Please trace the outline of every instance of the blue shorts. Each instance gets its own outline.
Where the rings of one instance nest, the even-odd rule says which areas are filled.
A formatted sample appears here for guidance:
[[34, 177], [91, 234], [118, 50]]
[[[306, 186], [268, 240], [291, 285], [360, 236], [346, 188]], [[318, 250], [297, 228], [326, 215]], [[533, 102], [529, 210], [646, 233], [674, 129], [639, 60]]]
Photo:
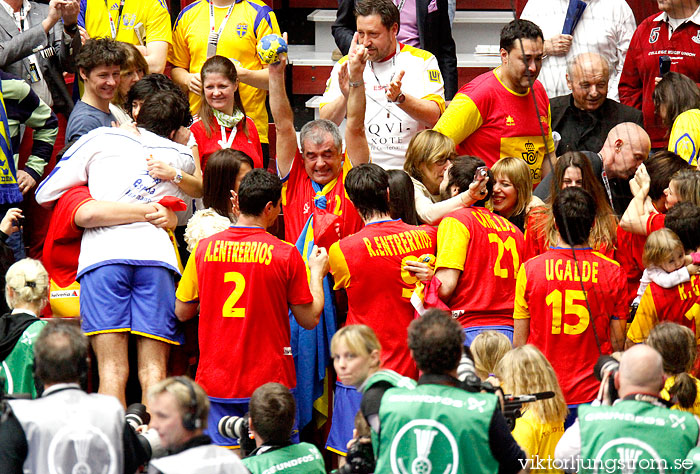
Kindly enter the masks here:
[[474, 327], [464, 328], [465, 338], [464, 346], [469, 347], [478, 334], [488, 330], [493, 330], [502, 333], [507, 336], [512, 345], [514, 331], [513, 327], [509, 326], [472, 326]]
[[[207, 427], [203, 432], [212, 438], [212, 444], [232, 449], [239, 449], [238, 438], [230, 438], [222, 436], [218, 431], [218, 424], [221, 418], [225, 416], [237, 416], [241, 417], [248, 413], [250, 398], [226, 400], [219, 398], [213, 398], [209, 397], [210, 403], [210, 408], [207, 423]], [[299, 443], [298, 414], [295, 414], [295, 419], [291, 438], [291, 442], [296, 444]]]
[[331, 428], [329, 434], [326, 445], [326, 449], [338, 454], [345, 456], [347, 453], [347, 443], [353, 438], [354, 421], [356, 414], [359, 410], [362, 397], [362, 393], [358, 392], [353, 386], [346, 386], [336, 380], [336, 385]]
[[127, 332], [178, 345], [184, 342], [174, 310], [175, 302], [175, 285], [172, 271], [163, 267], [155, 266], [140, 266], [124, 264], [109, 264], [91, 270], [81, 276], [80, 309], [83, 332], [88, 336], [105, 333]]

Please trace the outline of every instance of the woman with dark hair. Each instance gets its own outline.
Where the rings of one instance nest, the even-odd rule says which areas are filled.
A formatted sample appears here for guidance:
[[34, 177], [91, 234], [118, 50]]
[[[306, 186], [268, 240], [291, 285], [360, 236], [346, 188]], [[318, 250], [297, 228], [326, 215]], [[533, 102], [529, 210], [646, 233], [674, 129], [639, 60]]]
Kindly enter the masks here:
[[695, 82], [684, 74], [673, 72], [667, 72], [656, 86], [653, 93], [655, 112], [669, 132], [668, 150], [676, 153], [693, 166], [697, 166], [698, 155], [700, 154], [700, 90]]
[[128, 94], [133, 85], [149, 73], [148, 64], [142, 55], [133, 45], [126, 43], [119, 43], [126, 55], [126, 60], [120, 66], [120, 82], [110, 105], [110, 110], [117, 120], [119, 125], [132, 122], [132, 118], [129, 110], [125, 108]]
[[217, 150], [227, 148], [242, 151], [250, 157], [258, 168], [263, 167], [262, 149], [257, 130], [253, 120], [246, 116], [238, 88], [239, 84], [236, 68], [230, 60], [222, 56], [217, 55], [210, 58], [205, 62], [201, 70], [202, 92], [202, 100], [199, 112], [199, 120], [192, 125], [191, 130], [196, 139], [201, 159], [201, 167], [204, 172], [209, 156]]
[[617, 220], [604, 191], [594, 174], [590, 163], [586, 156], [579, 152], [567, 152], [558, 158], [554, 171], [548, 205], [532, 212], [528, 218], [527, 226], [528, 230], [525, 236], [525, 260], [543, 253], [551, 246], [557, 245], [557, 231], [552, 212], [551, 203], [555, 202], [561, 190], [570, 187], [581, 187], [592, 195], [596, 204], [596, 219], [590, 234], [589, 241], [590, 246], [612, 258], [616, 242]]
[[188, 251], [191, 253], [199, 240], [224, 230], [237, 221], [238, 216], [237, 199], [238, 188], [243, 177], [254, 168], [253, 160], [246, 154], [238, 150], [224, 149], [215, 152], [211, 155], [208, 164], [209, 172], [204, 174], [203, 183], [203, 196], [202, 201], [205, 208], [196, 212], [189, 221], [185, 231], [184, 238], [188, 246]]
[[389, 177], [389, 198], [390, 214], [393, 219], [400, 219], [404, 222], [411, 225], [421, 225], [416, 211], [414, 192], [414, 185], [409, 175], [405, 172], [401, 170], [387, 170]]

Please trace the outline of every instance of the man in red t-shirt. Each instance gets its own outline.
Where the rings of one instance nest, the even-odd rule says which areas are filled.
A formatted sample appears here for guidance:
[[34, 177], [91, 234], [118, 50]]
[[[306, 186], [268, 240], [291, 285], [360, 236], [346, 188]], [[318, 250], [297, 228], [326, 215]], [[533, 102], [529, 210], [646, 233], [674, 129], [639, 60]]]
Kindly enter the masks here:
[[[465, 329], [466, 336], [465, 345], [470, 345], [475, 336], [484, 330], [491, 329], [505, 333], [512, 341], [513, 331], [513, 302], [516, 278], [524, 249], [524, 238], [520, 230], [506, 219], [491, 212], [482, 205], [490, 196], [492, 188], [492, 178], [486, 184], [487, 192], [473, 207], [461, 209], [448, 214], [441, 222], [438, 228], [438, 250], [435, 276], [441, 283], [438, 292], [439, 297], [449, 308]], [[448, 191], [453, 195], [468, 190], [475, 177], [476, 168], [485, 165], [481, 159], [473, 157], [458, 157], [449, 171]]]
[[287, 57], [282, 57], [280, 63], [270, 66], [270, 107], [276, 127], [276, 157], [278, 172], [284, 184], [282, 199], [284, 207], [285, 233], [286, 240], [294, 243], [311, 216], [326, 213], [337, 215], [340, 238], [350, 235], [362, 228], [362, 221], [344, 191], [345, 176], [351, 167], [369, 161], [369, 149], [364, 131], [365, 97], [363, 75], [367, 54], [363, 46], [358, 44], [355, 37], [348, 60], [349, 88], [345, 137], [346, 149], [343, 156], [342, 139], [337, 126], [329, 120], [315, 120], [304, 125], [300, 133], [301, 152], [298, 148], [292, 110], [285, 89], [284, 70]]
[[627, 310], [623, 297], [625, 290], [625, 274], [618, 263], [591, 249], [588, 245], [588, 239], [595, 217], [595, 203], [593, 197], [581, 188], [573, 187], [562, 190], [552, 207], [559, 236], [559, 245], [525, 263], [519, 271], [516, 290], [514, 314], [515, 325], [514, 346], [532, 344], [538, 347], [552, 364], [558, 377], [567, 405], [576, 405], [593, 401], [599, 387], [592, 370], [599, 356], [622, 348]]
[[208, 394], [212, 402], [209, 416], [208, 433], [217, 445], [230, 445], [232, 440], [220, 436], [216, 429], [221, 416], [246, 414], [249, 397], [259, 385], [269, 382], [281, 383], [291, 389], [296, 387], [295, 367], [290, 344], [289, 309], [302, 327], [312, 330], [318, 322], [324, 303], [322, 280], [328, 270], [328, 258], [324, 249], [314, 248], [309, 258], [309, 275], [297, 248], [267, 233], [266, 229], [275, 222], [280, 211], [282, 185], [279, 179], [264, 170], [256, 169], [247, 174], [241, 182], [238, 195], [241, 214], [237, 224], [224, 231], [202, 240], [190, 257], [177, 290], [176, 314], [181, 321], [193, 318], [200, 303], [199, 340], [200, 357], [196, 380]]

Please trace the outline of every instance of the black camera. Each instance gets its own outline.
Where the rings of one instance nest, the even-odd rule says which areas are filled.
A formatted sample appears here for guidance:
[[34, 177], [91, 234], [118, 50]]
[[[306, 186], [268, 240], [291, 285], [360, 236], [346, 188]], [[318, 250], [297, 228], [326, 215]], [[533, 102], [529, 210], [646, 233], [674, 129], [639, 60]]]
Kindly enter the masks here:
[[134, 403], [127, 408], [125, 414], [125, 420], [130, 427], [134, 430], [134, 433], [145, 453], [146, 460], [161, 457], [167, 454], [161, 443], [160, 436], [158, 432], [154, 429], [149, 429], [140, 433], [136, 431], [139, 426], [147, 425], [150, 421], [150, 415], [144, 405], [140, 403]]
[[620, 398], [614, 383], [614, 377], [619, 369], [619, 361], [611, 356], [607, 355], [601, 355], [595, 365], [593, 371], [595, 377], [598, 381], [602, 381], [607, 372], [609, 373], [608, 384], [608, 391], [611, 402]]
[[237, 439], [243, 456], [246, 456], [256, 448], [255, 441], [249, 437], [249, 414], [247, 413], [243, 416], [225, 416], [220, 419], [217, 428], [220, 435], [228, 438]]
[[362, 442], [360, 438], [355, 441], [348, 450], [346, 457], [346, 464], [333, 472], [338, 474], [368, 474], [374, 472], [375, 468], [375, 460], [371, 442]]

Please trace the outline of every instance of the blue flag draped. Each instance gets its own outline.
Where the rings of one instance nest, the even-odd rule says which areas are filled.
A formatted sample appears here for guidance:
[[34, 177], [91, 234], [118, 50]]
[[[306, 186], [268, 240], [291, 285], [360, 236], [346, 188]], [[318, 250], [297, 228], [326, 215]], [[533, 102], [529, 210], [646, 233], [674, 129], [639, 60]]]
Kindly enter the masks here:
[[[314, 402], [324, 394], [324, 380], [330, 356], [330, 341], [336, 330], [336, 314], [332, 289], [333, 285], [332, 278], [328, 275], [323, 279], [324, 301], [324, 308], [321, 314], [319, 323], [313, 330], [307, 330], [301, 327], [290, 312], [291, 344], [296, 369], [297, 383], [296, 394], [297, 408], [299, 419], [299, 430], [303, 429], [312, 419]], [[306, 263], [308, 259], [315, 244], [313, 220], [313, 213], [305, 224], [295, 245]], [[325, 194], [334, 186], [335, 181], [323, 187], [312, 181], [316, 196], [313, 201], [317, 208], [326, 209], [326, 199]]]

